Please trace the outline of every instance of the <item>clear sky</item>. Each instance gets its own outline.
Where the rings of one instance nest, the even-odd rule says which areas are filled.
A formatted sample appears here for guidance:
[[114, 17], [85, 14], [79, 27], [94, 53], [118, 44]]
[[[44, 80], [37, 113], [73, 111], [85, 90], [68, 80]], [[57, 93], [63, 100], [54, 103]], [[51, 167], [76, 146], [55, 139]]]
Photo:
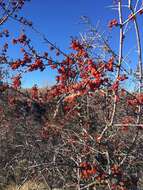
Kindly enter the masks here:
[[[70, 41], [70, 36], [78, 36], [80, 31], [84, 33], [85, 27], [79, 23], [81, 16], [85, 16], [89, 17], [92, 22], [95, 26], [99, 20], [101, 30], [109, 32], [107, 26], [109, 21], [117, 16], [117, 11], [111, 9], [108, 6], [113, 4], [113, 0], [31, 0], [31, 2], [26, 4], [21, 14], [25, 17], [33, 21], [35, 27], [44, 34], [45, 34], [48, 39], [52, 42], [57, 44], [62, 50], [67, 51], [69, 47]], [[49, 84], [54, 84], [54, 77], [55, 73], [54, 73], [49, 70], [47, 70], [42, 73], [38, 72], [26, 75], [23, 80], [23, 85], [27, 87], [31, 86], [36, 83], [42, 86]], [[13, 22], [9, 22], [8, 25], [13, 33], [13, 36], [18, 35], [19, 31], [22, 27], [12, 23]], [[42, 51], [43, 49], [43, 42], [38, 40], [35, 34], [32, 34], [33, 40], [36, 48]], [[116, 37], [118, 31], [113, 30], [111, 34], [116, 39], [111, 42], [113, 48], [117, 49], [117, 45], [116, 41], [118, 41], [117, 36]], [[128, 46], [134, 43], [134, 38], [130, 37], [129, 41]], [[14, 56], [19, 55], [19, 52], [13, 52], [12, 48], [11, 51]], [[143, 23], [143, 20], [141, 19], [140, 23]], [[129, 31], [132, 32], [132, 30]]]

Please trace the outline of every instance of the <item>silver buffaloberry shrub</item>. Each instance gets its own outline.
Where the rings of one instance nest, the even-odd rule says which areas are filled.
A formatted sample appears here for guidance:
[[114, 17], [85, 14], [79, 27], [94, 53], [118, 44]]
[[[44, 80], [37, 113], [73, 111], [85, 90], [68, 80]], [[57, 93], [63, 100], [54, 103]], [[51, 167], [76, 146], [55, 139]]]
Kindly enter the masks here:
[[[69, 53], [66, 53], [51, 42], [39, 31], [36, 28], [32, 22], [21, 16], [22, 9], [25, 4], [30, 3], [25, 0], [14, 0], [10, 1], [2, 0], [0, 3], [1, 14], [0, 15], [0, 40], [5, 44], [1, 44], [0, 55], [0, 148], [0, 185], [1, 189], [14, 182], [19, 188], [26, 182], [32, 180], [44, 184], [47, 189], [57, 188], [82, 190], [86, 189], [125, 190], [143, 188], [143, 119], [143, 83], [142, 40], [142, 26], [139, 21], [143, 13], [143, 6], [141, 1], [123, 0], [114, 1], [111, 7], [117, 11], [119, 17], [113, 17], [107, 24], [107, 29], [117, 41], [117, 48], [113, 49], [110, 41], [100, 31], [98, 27], [94, 27], [87, 17], [82, 17], [82, 22], [86, 24], [87, 29], [85, 33], [71, 40]], [[36, 71], [44, 72], [48, 69], [53, 70], [57, 75], [55, 79], [55, 85], [43, 89], [35, 85], [30, 89], [26, 89], [22, 88], [21, 83], [23, 76]], [[13, 25], [16, 22], [25, 29], [20, 32], [19, 36], [11, 36], [11, 28], [3, 29], [6, 23], [10, 18]], [[34, 47], [32, 38], [27, 31], [27, 28], [42, 39], [46, 45], [41, 52]], [[18, 58], [11, 58], [9, 52], [9, 46], [20, 50], [21, 54]], [[131, 49], [136, 55], [133, 61], [133, 67], [128, 58], [130, 53], [125, 49]], [[134, 37], [137, 43], [128, 48], [128, 41]], [[114, 31], [119, 35], [114, 37]]]

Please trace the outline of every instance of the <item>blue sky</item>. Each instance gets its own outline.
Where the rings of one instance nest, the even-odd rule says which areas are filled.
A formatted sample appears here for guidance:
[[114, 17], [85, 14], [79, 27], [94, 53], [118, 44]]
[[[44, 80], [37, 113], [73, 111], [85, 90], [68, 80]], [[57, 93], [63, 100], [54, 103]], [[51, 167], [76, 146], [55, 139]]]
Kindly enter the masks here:
[[[26, 4], [21, 14], [25, 17], [33, 21], [35, 27], [44, 34], [50, 41], [54, 43], [64, 51], [68, 51], [70, 42], [70, 36], [78, 36], [80, 32], [84, 32], [85, 26], [79, 23], [81, 16], [85, 16], [89, 17], [93, 24], [96, 24], [99, 20], [101, 30], [105, 31], [109, 33], [108, 25], [108, 21], [116, 17], [118, 11], [112, 10], [108, 6], [113, 4], [113, 0], [31, 0], [31, 2]], [[48, 69], [43, 72], [35, 72], [24, 76], [23, 81], [23, 87], [29, 87], [35, 84], [35, 83], [41, 86], [45, 86], [46, 84], [50, 85], [54, 83], [54, 79], [55, 73]], [[7, 27], [9, 27], [12, 34], [14, 36], [18, 35], [20, 31], [23, 27], [17, 24], [12, 21], [7, 22]], [[34, 33], [29, 31], [29, 34], [31, 34], [33, 42], [36, 48], [42, 51], [43, 49], [43, 44], [42, 40], [40, 41]], [[118, 48], [118, 39], [117, 35], [118, 33], [118, 29], [112, 31], [111, 34], [115, 40], [111, 40], [111, 46], [116, 49]], [[127, 50], [131, 44], [134, 44], [134, 38], [130, 36], [128, 40], [127, 46]], [[12, 48], [10, 50], [13, 57], [19, 56], [19, 51], [15, 52]], [[140, 23], [143, 24], [143, 20], [141, 19]], [[134, 31], [130, 30], [130, 34]]]

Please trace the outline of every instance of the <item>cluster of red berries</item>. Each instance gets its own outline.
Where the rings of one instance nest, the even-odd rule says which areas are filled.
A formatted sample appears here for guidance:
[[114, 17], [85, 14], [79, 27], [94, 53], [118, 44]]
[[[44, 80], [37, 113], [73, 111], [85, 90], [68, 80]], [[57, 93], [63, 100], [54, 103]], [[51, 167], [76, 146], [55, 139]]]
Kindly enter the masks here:
[[142, 105], [143, 103], [143, 93], [139, 94], [138, 93], [135, 97], [128, 99], [127, 100], [128, 105], [133, 106]]
[[96, 174], [97, 171], [95, 166], [92, 164], [87, 162], [83, 162], [81, 163], [80, 164], [81, 176], [82, 178], [86, 178], [86, 179], [91, 177], [91, 176]]
[[25, 43], [27, 39], [27, 36], [25, 34], [21, 34], [18, 39], [13, 39], [12, 42], [13, 44], [17, 44], [18, 42], [21, 43]]
[[115, 26], [118, 26], [118, 21], [115, 19], [114, 19], [110, 21], [108, 25], [110, 29], [111, 28]]
[[21, 85], [21, 77], [22, 76], [18, 75], [12, 78], [12, 84], [15, 89], [19, 88]]
[[29, 65], [29, 69], [27, 70], [32, 71], [39, 69], [42, 71], [45, 69], [43, 61], [41, 59], [37, 58], [33, 64]]
[[111, 57], [108, 62], [105, 66], [105, 68], [109, 71], [113, 72], [113, 67], [114, 61], [114, 57]]

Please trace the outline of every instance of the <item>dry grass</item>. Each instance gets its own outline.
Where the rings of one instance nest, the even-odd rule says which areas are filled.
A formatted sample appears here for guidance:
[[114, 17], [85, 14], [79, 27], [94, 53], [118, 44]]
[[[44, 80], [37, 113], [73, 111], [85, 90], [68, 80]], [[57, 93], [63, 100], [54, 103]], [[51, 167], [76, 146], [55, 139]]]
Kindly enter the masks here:
[[13, 185], [15, 184], [7, 186], [8, 187], [4, 190], [48, 190], [46, 186], [45, 188], [45, 185], [41, 183], [39, 183], [39, 184], [33, 181], [34, 182], [30, 181], [28, 181], [21, 186]]

